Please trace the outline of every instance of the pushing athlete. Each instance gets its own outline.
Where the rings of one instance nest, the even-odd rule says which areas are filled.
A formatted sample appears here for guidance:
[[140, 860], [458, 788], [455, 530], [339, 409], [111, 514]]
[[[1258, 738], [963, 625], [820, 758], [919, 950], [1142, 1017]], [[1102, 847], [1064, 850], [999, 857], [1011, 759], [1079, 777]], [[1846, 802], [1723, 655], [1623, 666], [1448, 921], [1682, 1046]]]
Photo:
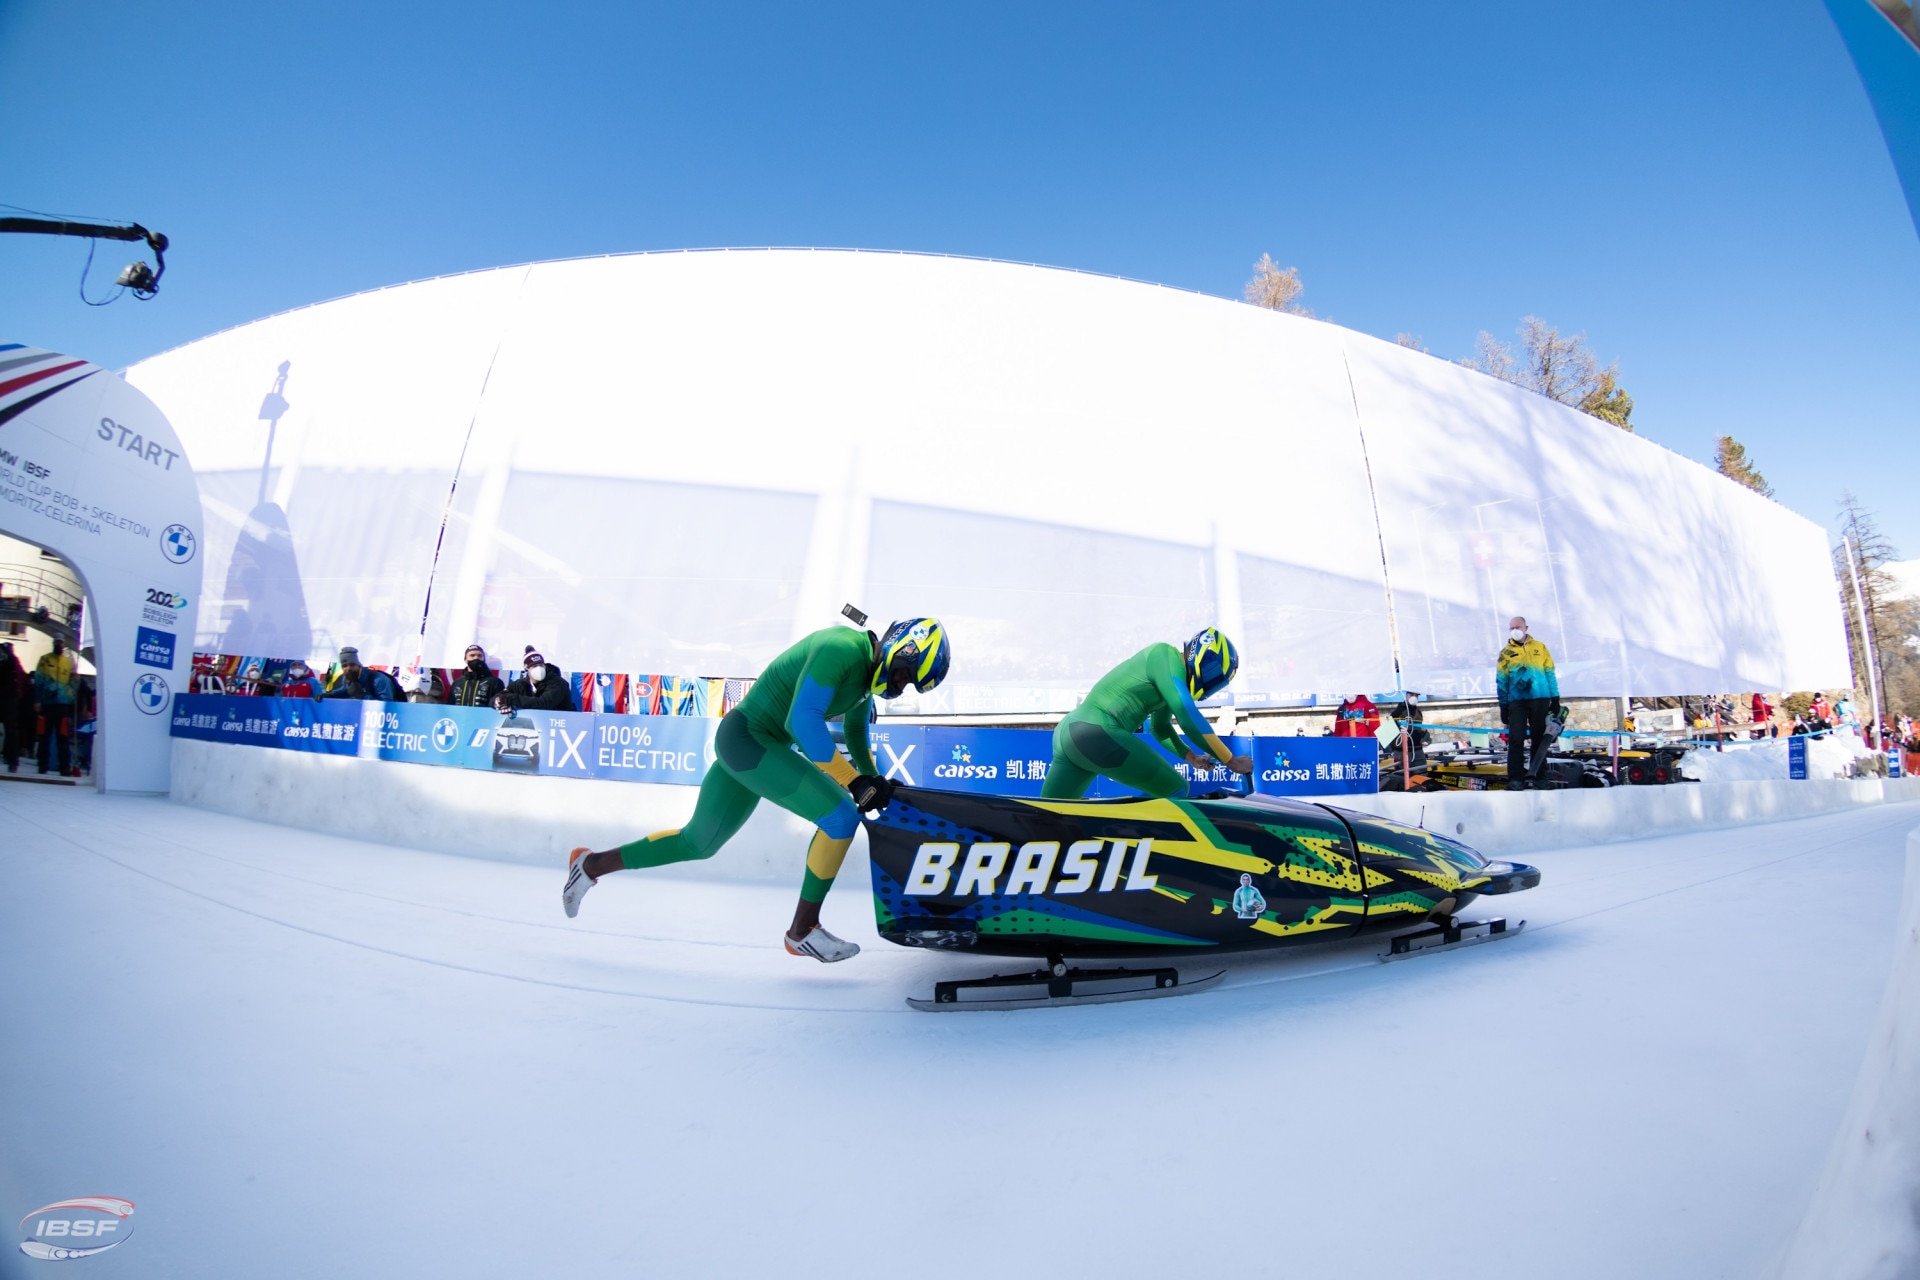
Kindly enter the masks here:
[[[562, 903], [568, 917], [575, 917], [585, 893], [605, 874], [711, 857], [739, 830], [762, 797], [815, 824], [798, 904], [784, 943], [788, 952], [830, 963], [853, 957], [861, 948], [830, 933], [819, 922], [821, 906], [857, 830], [859, 810], [883, 807], [893, 787], [877, 774], [866, 732], [874, 697], [897, 698], [910, 683], [922, 693], [934, 689], [947, 674], [950, 646], [937, 619], [917, 618], [894, 623], [883, 636], [836, 626], [812, 633], [775, 658], [736, 708], [724, 717], [714, 737], [716, 760], [702, 783], [692, 817], [682, 829], [659, 832], [608, 851], [572, 850]], [[826, 722], [843, 715], [849, 759], [836, 749]]]
[[[1053, 740], [1053, 760], [1042, 787], [1042, 798], [1075, 799], [1084, 796], [1095, 776], [1106, 776], [1130, 788], [1161, 799], [1185, 793], [1186, 782], [1165, 757], [1137, 736], [1144, 725], [1168, 752], [1197, 770], [1211, 769], [1217, 761], [1240, 774], [1252, 773], [1251, 758], [1234, 755], [1199, 712], [1197, 703], [1225, 688], [1237, 671], [1238, 654], [1226, 636], [1210, 626], [1189, 639], [1183, 652], [1166, 643], [1153, 643], [1100, 678], [1079, 706], [1058, 723]], [[1192, 739], [1182, 738], [1175, 723]]]

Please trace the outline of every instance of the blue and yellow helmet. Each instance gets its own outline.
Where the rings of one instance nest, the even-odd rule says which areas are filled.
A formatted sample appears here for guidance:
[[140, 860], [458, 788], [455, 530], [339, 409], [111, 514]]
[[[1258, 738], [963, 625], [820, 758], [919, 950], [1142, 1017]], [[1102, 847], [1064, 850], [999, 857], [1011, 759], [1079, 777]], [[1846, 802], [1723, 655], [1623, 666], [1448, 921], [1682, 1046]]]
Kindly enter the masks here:
[[1199, 701], [1216, 694], [1232, 680], [1237, 671], [1239, 661], [1237, 651], [1229, 639], [1216, 628], [1210, 627], [1199, 632], [1185, 644], [1183, 655], [1189, 690], [1195, 700]]
[[950, 664], [950, 646], [939, 620], [925, 617], [896, 621], [878, 641], [878, 663], [870, 689], [875, 696], [897, 698], [910, 683], [921, 693], [929, 692], [944, 679]]

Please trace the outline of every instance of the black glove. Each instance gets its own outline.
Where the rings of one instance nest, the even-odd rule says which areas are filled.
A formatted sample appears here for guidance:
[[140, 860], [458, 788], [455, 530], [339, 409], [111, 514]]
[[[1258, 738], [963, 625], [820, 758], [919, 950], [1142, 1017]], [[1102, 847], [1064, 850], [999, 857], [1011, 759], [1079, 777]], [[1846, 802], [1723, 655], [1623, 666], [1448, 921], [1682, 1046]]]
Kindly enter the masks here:
[[855, 777], [848, 785], [848, 789], [857, 809], [863, 812], [870, 812], [886, 808], [894, 794], [895, 784], [878, 775], [865, 774]]

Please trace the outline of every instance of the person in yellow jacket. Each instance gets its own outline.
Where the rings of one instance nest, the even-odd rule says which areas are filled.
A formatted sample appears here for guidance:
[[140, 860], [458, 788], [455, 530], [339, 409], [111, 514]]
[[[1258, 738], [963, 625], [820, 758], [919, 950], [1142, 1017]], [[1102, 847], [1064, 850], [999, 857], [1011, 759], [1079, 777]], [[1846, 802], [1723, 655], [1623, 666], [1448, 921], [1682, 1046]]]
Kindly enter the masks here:
[[1496, 692], [1502, 719], [1508, 734], [1508, 789], [1521, 789], [1530, 784], [1526, 740], [1531, 735], [1533, 752], [1537, 755], [1547, 749], [1546, 722], [1550, 710], [1560, 695], [1552, 656], [1542, 641], [1530, 635], [1525, 617], [1511, 617], [1509, 640], [1499, 653], [1496, 666]]
[[36, 665], [33, 681], [34, 695], [41, 720], [41, 730], [38, 751], [39, 773], [46, 774], [57, 761], [58, 772], [64, 776], [72, 773], [72, 729], [74, 660], [62, 640], [55, 638], [51, 651], [40, 658]]

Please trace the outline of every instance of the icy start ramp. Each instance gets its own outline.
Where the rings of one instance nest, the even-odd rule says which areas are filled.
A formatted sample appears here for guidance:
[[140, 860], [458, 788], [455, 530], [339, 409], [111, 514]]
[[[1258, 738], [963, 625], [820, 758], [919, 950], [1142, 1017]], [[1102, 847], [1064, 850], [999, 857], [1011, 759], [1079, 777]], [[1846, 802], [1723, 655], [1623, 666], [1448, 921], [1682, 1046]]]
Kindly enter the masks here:
[[559, 912], [559, 871], [350, 842], [154, 801], [18, 786], [0, 792], [0, 972], [0, 1016], [0, 1219], [76, 1196], [116, 1196], [138, 1206], [127, 1241], [85, 1264], [98, 1276], [783, 1275], [977, 1276], [983, 1255], [1004, 1275], [1158, 1275], [1248, 1268], [1302, 1275], [1755, 1275], [1784, 1250], [1841, 1121], [1889, 967], [1906, 829], [1920, 821], [1913, 805], [1887, 805], [1809, 820], [1543, 854], [1523, 937], [1384, 965], [1377, 940], [1289, 957], [1232, 960], [1218, 988], [1181, 999], [935, 1019], [908, 1011], [904, 998], [995, 965], [886, 946], [874, 934], [860, 866], [846, 867], [825, 919], [867, 950], [828, 968], [780, 952], [792, 889], [617, 875], [595, 889], [575, 922]]

